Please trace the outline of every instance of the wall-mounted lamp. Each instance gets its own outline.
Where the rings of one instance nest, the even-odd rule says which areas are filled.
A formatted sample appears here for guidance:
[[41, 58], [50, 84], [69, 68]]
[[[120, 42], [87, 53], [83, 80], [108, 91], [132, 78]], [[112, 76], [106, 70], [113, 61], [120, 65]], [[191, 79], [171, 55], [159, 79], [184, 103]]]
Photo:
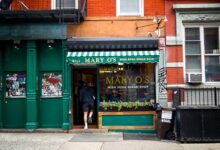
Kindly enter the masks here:
[[47, 40], [48, 49], [49, 48], [53, 48], [54, 42], [54, 40]]
[[20, 49], [20, 43], [21, 45], [20, 40], [14, 40], [13, 43], [14, 49]]

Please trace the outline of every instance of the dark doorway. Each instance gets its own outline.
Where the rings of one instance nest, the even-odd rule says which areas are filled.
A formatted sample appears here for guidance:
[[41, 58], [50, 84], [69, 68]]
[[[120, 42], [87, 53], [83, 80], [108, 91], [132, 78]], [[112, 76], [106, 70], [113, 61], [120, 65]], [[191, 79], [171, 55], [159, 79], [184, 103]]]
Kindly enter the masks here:
[[[97, 79], [97, 69], [95, 68], [85, 68], [73, 67], [72, 72], [72, 86], [73, 104], [73, 128], [83, 128], [84, 124], [83, 119], [83, 113], [82, 106], [80, 102], [79, 96], [80, 90], [82, 87], [82, 82], [83, 80], [87, 80], [88, 82], [88, 86], [94, 89], [95, 93], [97, 93], [97, 87], [96, 83]], [[93, 123], [91, 124], [89, 124], [89, 128], [96, 128], [97, 126], [97, 102], [95, 99], [95, 105], [93, 119]], [[96, 97], [97, 99], [97, 94]]]

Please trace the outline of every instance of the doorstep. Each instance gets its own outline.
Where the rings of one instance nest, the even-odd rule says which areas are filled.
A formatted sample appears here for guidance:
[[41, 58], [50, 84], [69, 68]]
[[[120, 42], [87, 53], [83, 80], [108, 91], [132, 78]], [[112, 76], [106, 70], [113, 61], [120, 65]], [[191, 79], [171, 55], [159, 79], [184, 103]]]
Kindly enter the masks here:
[[108, 133], [108, 129], [86, 129], [88, 130], [82, 129], [78, 129], [64, 130], [60, 128], [39, 128], [34, 130], [20, 129], [0, 129], [0, 133]]

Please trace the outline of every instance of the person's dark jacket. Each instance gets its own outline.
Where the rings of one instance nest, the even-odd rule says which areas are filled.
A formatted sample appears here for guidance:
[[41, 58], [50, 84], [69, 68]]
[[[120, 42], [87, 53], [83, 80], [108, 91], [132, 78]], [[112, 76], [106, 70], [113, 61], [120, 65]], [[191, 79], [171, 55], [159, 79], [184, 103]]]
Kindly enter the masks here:
[[80, 91], [80, 102], [84, 104], [87, 103], [93, 103], [94, 101], [93, 96], [96, 96], [94, 94], [94, 90], [92, 88], [86, 87], [84, 86]]

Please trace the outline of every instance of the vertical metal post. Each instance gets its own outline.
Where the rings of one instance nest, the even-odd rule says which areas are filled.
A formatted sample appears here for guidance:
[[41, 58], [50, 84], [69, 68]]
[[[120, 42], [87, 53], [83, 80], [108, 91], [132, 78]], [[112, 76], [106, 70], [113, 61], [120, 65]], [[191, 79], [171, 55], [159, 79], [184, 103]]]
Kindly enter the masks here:
[[214, 89], [214, 105], [217, 106], [217, 90], [215, 86]]

